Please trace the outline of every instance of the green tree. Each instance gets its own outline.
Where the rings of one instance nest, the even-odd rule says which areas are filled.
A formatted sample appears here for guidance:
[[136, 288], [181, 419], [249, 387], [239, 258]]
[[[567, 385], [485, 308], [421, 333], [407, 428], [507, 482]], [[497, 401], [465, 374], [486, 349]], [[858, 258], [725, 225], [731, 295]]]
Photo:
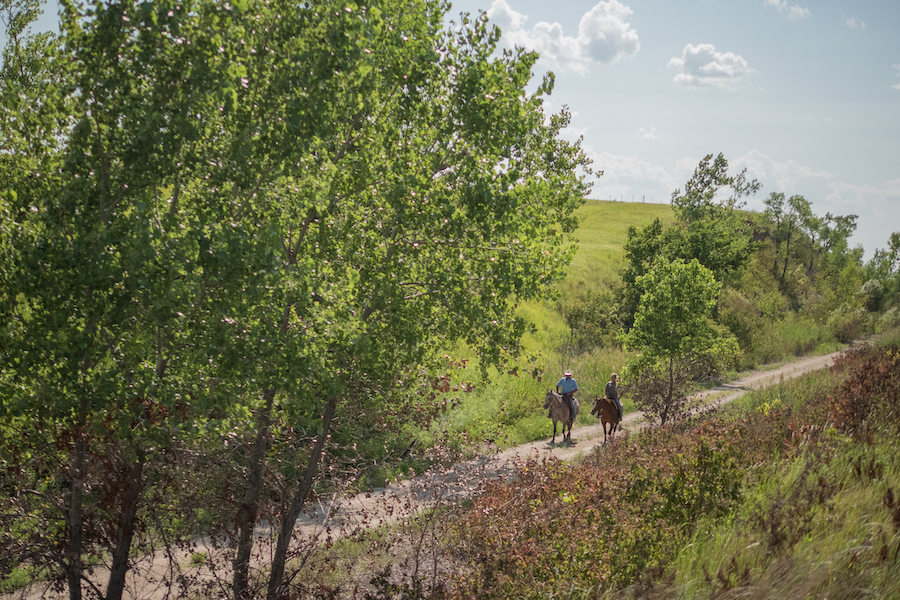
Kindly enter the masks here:
[[19, 94], [32, 90], [43, 80], [47, 78], [51, 55], [54, 51], [55, 35], [49, 32], [33, 33], [31, 27], [41, 14], [42, 4], [41, 0], [0, 0], [0, 23], [3, 27], [6, 41], [0, 60], [0, 86], [15, 88]]
[[783, 287], [790, 258], [790, 245], [800, 231], [804, 218], [803, 212], [811, 214], [808, 203], [800, 196], [792, 196], [789, 200], [785, 199], [784, 193], [774, 192], [764, 202], [766, 208], [764, 214], [774, 226], [771, 235], [774, 246], [775, 253], [772, 269], [773, 276], [778, 277]]
[[194, 111], [215, 110], [215, 103], [200, 104], [211, 95], [209, 83], [178, 63], [184, 58], [174, 46], [167, 58], [134, 69], [137, 43], [145, 55], [154, 56], [153, 36], [142, 28], [127, 29], [124, 6], [102, 7], [88, 20], [68, 5], [60, 41], [66, 46], [46, 57], [54, 77], [39, 76], [24, 95], [12, 87], [22, 71], [4, 82], [0, 176], [9, 191], [3, 209], [4, 283], [3, 311], [10, 328], [2, 344], [3, 371], [15, 384], [3, 401], [4, 423], [14, 423], [19, 439], [34, 442], [36, 474], [52, 475], [55, 481], [43, 495], [47, 514], [61, 519], [39, 532], [38, 563], [53, 562], [65, 576], [71, 599], [82, 596], [85, 555], [110, 556], [110, 576], [105, 590], [92, 589], [94, 596], [121, 598], [146, 482], [167, 465], [167, 456], [186, 432], [183, 420], [190, 422], [228, 387], [227, 381], [214, 391], [204, 384], [211, 370], [203, 356], [209, 347], [190, 326], [209, 275], [196, 267], [199, 232], [194, 211], [181, 212], [179, 179], [187, 138], [196, 133]]
[[635, 282], [651, 270], [659, 257], [669, 260], [682, 259], [686, 261], [697, 259], [703, 266], [712, 271], [716, 280], [725, 284], [733, 284], [758, 246], [753, 237], [752, 224], [738, 212], [745, 202], [744, 198], [757, 192], [761, 186], [756, 180], [746, 181], [746, 169], [735, 175], [728, 175], [728, 163], [721, 153], [715, 159], [710, 153], [699, 163], [692, 176], [685, 185], [684, 192], [677, 190], [672, 194], [673, 210], [678, 220], [675, 226], [667, 228], [658, 220], [641, 230], [630, 228], [625, 248], [627, 266], [623, 274], [623, 286], [622, 301], [626, 327], [630, 327], [635, 317], [641, 293]]
[[820, 258], [821, 268], [827, 276], [834, 276], [843, 269], [849, 266], [861, 266], [860, 248], [849, 248], [849, 239], [856, 230], [858, 215], [832, 215], [829, 211], [821, 221], [819, 225], [819, 244], [817, 245], [816, 256]]
[[762, 187], [756, 180], [746, 181], [746, 169], [735, 175], [728, 174], [728, 162], [720, 152], [714, 160], [711, 154], [704, 157], [696, 168], [692, 177], [685, 185], [684, 192], [677, 190], [672, 194], [672, 206], [681, 227], [681, 235], [671, 242], [674, 247], [670, 255], [688, 260], [695, 258], [704, 266], [712, 271], [717, 281], [728, 282], [745, 266], [756, 246], [753, 240], [750, 222], [738, 212], [745, 204], [744, 198], [754, 194]]
[[[723, 357], [725, 348], [730, 353], [734, 351], [733, 338], [723, 342], [709, 317], [721, 287], [711, 271], [694, 259], [689, 262], [678, 259], [670, 262], [661, 261], [649, 272], [636, 281], [642, 293], [633, 329], [620, 335], [620, 340], [626, 347], [640, 351], [643, 355], [629, 365], [627, 384], [637, 406], [658, 418], [661, 424], [665, 424], [683, 401], [683, 383], [692, 379], [679, 373], [679, 364], [683, 372], [696, 358], [707, 356], [717, 343], [722, 346], [716, 351]], [[632, 386], [639, 380], [644, 380], [648, 385]]]
[[876, 249], [872, 258], [866, 265], [867, 284], [871, 282], [878, 282], [869, 285], [878, 291], [877, 298], [870, 295], [870, 304], [875, 308], [890, 308], [900, 304], [900, 232], [894, 232], [889, 237], [887, 249]]
[[[809, 234], [815, 230], [814, 221], [814, 216], [811, 210], [809, 202], [800, 195], [792, 195], [787, 201], [785, 213], [781, 221], [782, 225], [781, 230], [776, 233], [778, 241], [784, 244], [783, 263], [779, 277], [782, 286], [784, 286], [791, 257], [791, 243], [799, 240], [804, 233], [810, 239]], [[798, 263], [803, 264], [802, 259], [797, 259]]]
[[[575, 229], [590, 167], [579, 146], [559, 139], [569, 114], [545, 115], [543, 102], [553, 78], [527, 92], [536, 55], [519, 51], [494, 55], [499, 34], [482, 18], [445, 27], [445, 2], [398, 0], [371, 6], [326, 2], [313, 9], [288, 2], [194, 2], [66, 4], [57, 66], [65, 79], [29, 100], [30, 120], [17, 119], [21, 98], [4, 95], [1, 175], [9, 193], [3, 209], [3, 310], [9, 324], [2, 348], [4, 376], [18, 382], [3, 411], [4, 419], [43, 417], [55, 423], [47, 441], [64, 448], [58, 480], [67, 482], [65, 527], [56, 529], [71, 598], [80, 598], [84, 555], [109, 551], [114, 566], [104, 597], [119, 598], [147, 485], [172, 469], [165, 457], [215, 432], [236, 431], [243, 448], [232, 468], [236, 533], [233, 596], [251, 597], [250, 558], [255, 524], [265, 515], [280, 529], [265, 595], [283, 596], [287, 549], [297, 516], [338, 439], [358, 415], [410, 406], [417, 390], [410, 384], [450, 344], [460, 340], [477, 349], [487, 365], [515, 354], [525, 325], [515, 312], [516, 302], [546, 295], [573, 254], [566, 235]], [[106, 524], [95, 484], [112, 472], [123, 474], [104, 508], [114, 507]], [[265, 472], [273, 466], [281, 478], [280, 500], [267, 504]], [[270, 463], [273, 438], [287, 440], [282, 463]]]
[[649, 225], [640, 230], [630, 225], [624, 249], [627, 265], [622, 275], [623, 279], [622, 304], [626, 319], [625, 325], [628, 329], [633, 325], [641, 295], [640, 289], [637, 285], [637, 280], [649, 272], [658, 258], [669, 256], [664, 232], [670, 231], [665, 229], [660, 219], [657, 218]]

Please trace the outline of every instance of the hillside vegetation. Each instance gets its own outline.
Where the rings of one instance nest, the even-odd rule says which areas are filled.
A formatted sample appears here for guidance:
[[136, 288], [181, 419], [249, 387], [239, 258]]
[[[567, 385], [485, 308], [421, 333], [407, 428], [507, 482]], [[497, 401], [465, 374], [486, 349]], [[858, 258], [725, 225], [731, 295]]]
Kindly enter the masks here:
[[832, 369], [751, 394], [715, 413], [622, 438], [610, 447], [599, 447], [580, 464], [529, 465], [513, 483], [496, 485], [448, 528], [448, 547], [462, 571], [448, 578], [445, 590], [431, 597], [528, 598], [895, 598], [900, 592], [900, 458], [897, 413], [900, 408], [900, 351], [896, 335], [875, 347], [848, 351]]
[[624, 434], [608, 445], [596, 446], [577, 463], [527, 461], [506, 480], [470, 481], [484, 492], [462, 505], [435, 492], [435, 507], [423, 513], [407, 513], [408, 507], [396, 506], [403, 519], [397, 525], [356, 531], [322, 545], [303, 546], [290, 566], [293, 576], [292, 598], [339, 598], [377, 600], [496, 598], [599, 600], [662, 599], [704, 600], [713, 599], [896, 598], [900, 590], [900, 447], [896, 444], [900, 403], [900, 329], [846, 351], [831, 368], [745, 395], [728, 405], [663, 426]]
[[[455, 411], [443, 413], [427, 429], [409, 428], [403, 436], [429, 444], [467, 442], [481, 444], [487, 441], [504, 447], [542, 438], [549, 433], [548, 419], [540, 407], [545, 391], [553, 387], [564, 369], [571, 367], [579, 384], [583, 403], [601, 395], [611, 372], [626, 373], [625, 412], [633, 412], [637, 393], [628, 393], [627, 369], [637, 354], [624, 347], [617, 336], [631, 324], [636, 306], [632, 282], [659, 257], [690, 255], [690, 241], [678, 241], [689, 228], [681, 225], [672, 205], [635, 204], [588, 200], [577, 214], [581, 222], [574, 236], [579, 246], [553, 301], [519, 305], [520, 314], [533, 325], [523, 339], [521, 356], [505, 371], [479, 372], [476, 355], [457, 349], [464, 362], [452, 361], [446, 375]], [[828, 353], [859, 337], [887, 330], [900, 323], [900, 302], [896, 250], [882, 251], [868, 265], [861, 261], [861, 249], [846, 246], [853, 218], [816, 217], [811, 204], [797, 196], [790, 200], [803, 209], [807, 225], [801, 226], [797, 212], [773, 218], [774, 212], [754, 213], [733, 209], [738, 229], [725, 231], [749, 240], [739, 266], [719, 276], [724, 280], [711, 321], [721, 337], [734, 343], [718, 364], [684, 381], [682, 395], [738, 372], [812, 353]], [[786, 249], [785, 223], [790, 221], [791, 250]], [[584, 424], [595, 422], [583, 409], [577, 422]], [[766, 205], [777, 205], [780, 195], [773, 193]], [[709, 240], [714, 232], [700, 231], [698, 237]], [[877, 306], [870, 291], [878, 289]]]
[[[519, 305], [520, 315], [531, 323], [531, 328], [522, 340], [522, 355], [504, 371], [491, 370], [486, 373], [479, 370], [476, 354], [458, 347], [447, 373], [452, 384], [450, 391], [455, 409], [444, 414], [425, 431], [412, 428], [406, 435], [411, 439], [421, 439], [426, 447], [439, 438], [433, 432], [448, 433], [445, 439], [467, 439], [477, 444], [489, 440], [502, 448], [542, 438], [548, 434], [546, 414], [541, 408], [546, 390], [554, 387], [566, 368], [572, 369], [579, 384], [583, 401], [601, 395], [610, 374], [624, 367], [627, 355], [619, 346], [602, 346], [601, 340], [591, 349], [578, 348], [574, 340], [580, 333], [572, 329], [565, 316], [573, 307], [587, 305], [599, 296], [612, 301], [621, 287], [621, 272], [625, 265], [624, 245], [630, 227], [645, 227], [657, 219], [673, 222], [671, 206], [598, 201], [588, 201], [577, 212], [581, 224], [574, 236], [577, 240], [578, 249], [564, 279], [557, 287], [556, 301], [530, 302]], [[601, 333], [609, 340], [617, 326], [615, 322], [590, 325], [610, 328]], [[580, 413], [581, 423], [593, 422], [586, 409]], [[627, 412], [634, 409], [627, 396], [624, 401]]]
[[[248, 600], [346, 596], [561, 594], [562, 588], [629, 590], [641, 579], [662, 590], [674, 560], [670, 551], [696, 534], [695, 523], [734, 517], [754, 464], [737, 442], [774, 451], [784, 440], [752, 437], [752, 425], [720, 425], [699, 436], [690, 428], [691, 392], [741, 371], [806, 353], [830, 350], [900, 324], [900, 232], [864, 264], [861, 249], [848, 247], [856, 216], [821, 214], [802, 196], [771, 191], [760, 214], [743, 210], [761, 185], [729, 170], [725, 156], [707, 155], [667, 206], [585, 201], [594, 170], [581, 142], [564, 136], [572, 117], [566, 108], [550, 114], [551, 75], [533, 82], [536, 52], [498, 50], [500, 35], [484, 15], [451, 20], [441, 0], [318, 0], [67, 1], [57, 33], [31, 34], [42, 0], [2, 0], [6, 41], [0, 57], [0, 467], [0, 580], [11, 590], [34, 576], [75, 599], [124, 599], [139, 557], [165, 556], [172, 594]], [[461, 522], [441, 518], [450, 502], [403, 525], [408, 551], [434, 547], [430, 592], [422, 587], [420, 564], [400, 578], [358, 561], [376, 579], [357, 589], [358, 577], [329, 578], [336, 559], [330, 530], [299, 550], [295, 527], [302, 514], [341, 495], [550, 434], [541, 398], [569, 368], [580, 382], [581, 424], [612, 371], [621, 375], [626, 411], [639, 410], [664, 428], [616, 451], [640, 469], [609, 480], [628, 502], [605, 505], [587, 492], [607, 484], [554, 466], [520, 474], [519, 489], [499, 487]], [[578, 536], [541, 528], [555, 519], [556, 501], [581, 507]], [[185, 566], [173, 557], [202, 536], [225, 548], [215, 560], [198, 551]], [[363, 556], [384, 542], [353, 531], [340, 548]], [[846, 406], [834, 441], [857, 433]], [[777, 530], [766, 556], [793, 540]], [[447, 523], [458, 523], [459, 540], [437, 537]], [[209, 579], [187, 577], [199, 565], [214, 570]], [[513, 522], [488, 519], [513, 507]], [[467, 580], [442, 577], [448, 563]], [[511, 490], [508, 505], [489, 504]], [[612, 537], [584, 538], [592, 528]]]

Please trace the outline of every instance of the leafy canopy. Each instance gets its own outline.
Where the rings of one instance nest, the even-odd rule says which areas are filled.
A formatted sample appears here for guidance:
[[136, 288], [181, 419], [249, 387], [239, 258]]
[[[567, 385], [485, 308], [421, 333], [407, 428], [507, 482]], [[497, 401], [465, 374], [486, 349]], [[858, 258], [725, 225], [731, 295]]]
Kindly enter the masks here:
[[716, 333], [709, 320], [709, 315], [716, 301], [721, 284], [716, 281], [711, 271], [701, 265], [696, 258], [689, 262], [677, 259], [668, 263], [660, 263], [651, 271], [637, 280], [637, 284], [642, 293], [633, 329], [620, 337], [623, 343], [646, 354], [668, 361], [681, 357], [689, 351], [702, 351], [715, 337]]
[[[19, 88], [18, 71], [5, 70], [0, 91], [0, 302], [7, 328], [0, 344], [0, 368], [10, 391], [0, 406], [0, 418], [31, 420], [62, 452], [57, 479], [75, 482], [68, 500], [68, 577], [79, 581], [79, 555], [109, 550], [110, 540], [80, 538], [81, 502], [99, 507], [93, 494], [106, 469], [125, 474], [133, 463], [166, 473], [166, 454], [212, 435], [233, 436], [244, 446], [264, 450], [272, 432], [289, 432], [299, 461], [309, 456], [310, 441], [331, 439], [322, 406], [337, 407], [336, 427], [349, 429], [359, 415], [410, 402], [418, 392], [413, 380], [428, 376], [439, 355], [459, 339], [473, 346], [488, 365], [515, 355], [525, 325], [515, 311], [516, 302], [548, 295], [573, 255], [574, 212], [583, 202], [589, 163], [578, 144], [559, 139], [570, 115], [544, 112], [553, 77], [528, 92], [536, 55], [519, 50], [496, 53], [499, 34], [484, 17], [446, 26], [447, 3], [428, 0], [389, 0], [373, 4], [327, 1], [310, 4], [283, 0], [115, 2], [65, 0], [58, 46], [29, 68], [31, 87]], [[234, 504], [253, 508], [260, 497], [262, 462], [249, 466]], [[112, 523], [86, 527], [85, 531], [114, 531], [115, 509], [110, 508]], [[129, 484], [140, 493], [144, 482], [139, 474]]]

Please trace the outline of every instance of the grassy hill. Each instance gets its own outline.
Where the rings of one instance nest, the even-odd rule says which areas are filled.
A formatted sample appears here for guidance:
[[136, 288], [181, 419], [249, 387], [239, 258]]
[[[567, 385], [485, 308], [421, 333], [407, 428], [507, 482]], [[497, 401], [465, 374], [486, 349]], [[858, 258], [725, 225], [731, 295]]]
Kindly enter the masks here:
[[[589, 293], [610, 285], [619, 280], [621, 271], [624, 267], [624, 246], [628, 238], [628, 227], [642, 228], [658, 218], [668, 225], [675, 221], [670, 205], [640, 204], [589, 200], [579, 211], [582, 222], [574, 236], [577, 241], [577, 252], [558, 291], [560, 295]], [[528, 303], [522, 310], [522, 315], [536, 326], [536, 333], [526, 336], [523, 342], [529, 354], [539, 357], [544, 363], [553, 368], [561, 366], [568, 357], [559, 356], [557, 349], [562, 346], [568, 333], [564, 320], [553, 302]]]
[[620, 270], [624, 267], [624, 246], [627, 241], [627, 234], [629, 227], [643, 228], [657, 218], [667, 225], [674, 222], [674, 216], [670, 204], [658, 204], [628, 203], [590, 200], [578, 211], [583, 220], [575, 236], [578, 241], [578, 251], [573, 262], [568, 271], [566, 287], [573, 290], [589, 289], [618, 278]]
[[[604, 349], [582, 354], [565, 349], [570, 333], [555, 301], [525, 303], [519, 313], [534, 326], [534, 331], [523, 338], [524, 353], [515, 366], [515, 374], [492, 371], [488, 380], [482, 380], [472, 354], [461, 348], [457, 355], [470, 359], [466, 369], [454, 371], [453, 376], [455, 383], [473, 385], [473, 391], [459, 396], [461, 405], [434, 423], [430, 431], [410, 431], [405, 435], [429, 443], [437, 443], [444, 434], [450, 440], [490, 440], [504, 448], [549, 436], [548, 421], [541, 407], [546, 390], [553, 387], [565, 368], [572, 368], [581, 390], [581, 402], [586, 403], [596, 395], [601, 395], [611, 372], [623, 370], [626, 355], [618, 349]], [[624, 248], [629, 227], [643, 228], [657, 218], [668, 224], [674, 221], [670, 205], [614, 202], [589, 200], [578, 212], [583, 221], [574, 236], [579, 247], [558, 292], [560, 296], [596, 292], [618, 280], [624, 264]], [[579, 414], [579, 423], [595, 423], [584, 406]], [[626, 411], [634, 410], [631, 401], [626, 395], [623, 401]]]

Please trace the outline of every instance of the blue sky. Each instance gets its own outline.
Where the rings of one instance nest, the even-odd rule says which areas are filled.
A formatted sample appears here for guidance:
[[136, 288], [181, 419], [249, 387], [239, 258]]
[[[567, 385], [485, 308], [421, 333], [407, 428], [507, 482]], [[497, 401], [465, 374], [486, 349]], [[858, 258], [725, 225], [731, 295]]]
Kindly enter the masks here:
[[616, 1], [456, 0], [450, 14], [486, 12], [503, 33], [502, 44], [536, 50], [542, 55], [535, 71], [537, 81], [546, 70], [554, 71], [556, 86], [549, 100], [554, 111], [567, 104], [574, 117], [567, 135], [583, 138], [583, 145], [604, 175], [596, 180], [590, 197], [668, 202], [673, 191], [682, 187], [704, 155], [723, 153], [735, 174], [745, 167], [749, 176], [762, 182], [762, 190], [748, 202], [748, 208], [762, 210], [764, 200], [772, 191], [805, 196], [816, 214], [859, 215], [857, 231], [850, 244], [863, 246], [867, 260], [877, 248], [885, 248], [891, 231], [900, 231], [900, 0], [833, 1], [829, 0], [630, 0]]
[[[582, 135], [584, 147], [604, 175], [596, 180], [590, 197], [668, 202], [674, 190], [682, 188], [704, 155], [723, 153], [735, 173], [744, 168], [763, 184], [762, 190], [748, 202], [748, 208], [761, 210], [769, 193], [800, 194], [810, 201], [815, 214], [859, 215], [857, 231], [850, 244], [863, 246], [867, 260], [877, 248], [885, 248], [891, 232], [900, 231], [900, 0], [623, 0], [556, 0], [455, 0], [449, 16], [485, 11], [503, 32], [502, 44], [536, 50], [542, 55], [535, 72], [536, 83], [547, 70], [554, 71], [556, 86], [549, 99], [551, 111], [567, 105], [574, 116], [567, 135], [574, 139]], [[55, 28], [55, 10], [50, 9], [38, 28]]]

